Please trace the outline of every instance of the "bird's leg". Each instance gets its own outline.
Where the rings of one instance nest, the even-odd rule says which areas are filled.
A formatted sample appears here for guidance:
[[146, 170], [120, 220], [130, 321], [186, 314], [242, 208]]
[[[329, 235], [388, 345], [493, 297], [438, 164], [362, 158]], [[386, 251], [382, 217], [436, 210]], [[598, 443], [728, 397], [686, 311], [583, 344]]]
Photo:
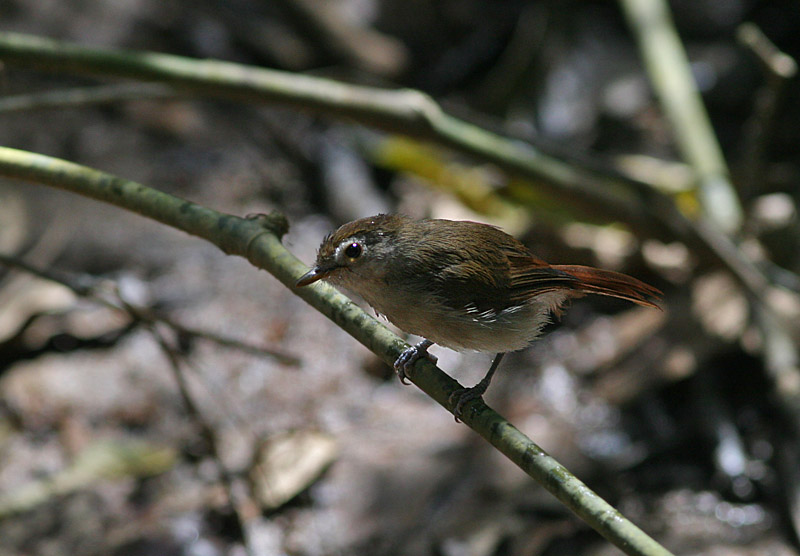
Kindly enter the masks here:
[[494, 374], [505, 354], [506, 353], [498, 353], [495, 357], [487, 373], [482, 380], [472, 387], [468, 388], [464, 388], [454, 391], [449, 398], [449, 402], [454, 405], [453, 412], [457, 422], [461, 415], [464, 404], [473, 399], [479, 398], [485, 393], [489, 386], [492, 378]]
[[409, 347], [403, 351], [394, 363], [394, 369], [398, 376], [402, 384], [409, 384], [406, 379], [407, 377], [407, 372], [413, 365], [418, 360], [423, 357], [428, 359], [434, 364], [438, 361], [437, 357], [427, 352], [427, 349], [434, 343], [426, 339], [424, 339], [415, 345]]

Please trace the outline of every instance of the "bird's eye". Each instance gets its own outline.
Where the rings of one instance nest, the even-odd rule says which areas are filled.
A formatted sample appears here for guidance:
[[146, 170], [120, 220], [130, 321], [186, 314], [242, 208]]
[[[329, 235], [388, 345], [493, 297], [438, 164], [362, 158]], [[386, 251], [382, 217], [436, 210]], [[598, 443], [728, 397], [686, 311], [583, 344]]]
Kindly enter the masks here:
[[349, 259], [355, 259], [359, 257], [362, 253], [362, 248], [360, 244], [354, 242], [349, 245], [345, 248], [344, 253]]

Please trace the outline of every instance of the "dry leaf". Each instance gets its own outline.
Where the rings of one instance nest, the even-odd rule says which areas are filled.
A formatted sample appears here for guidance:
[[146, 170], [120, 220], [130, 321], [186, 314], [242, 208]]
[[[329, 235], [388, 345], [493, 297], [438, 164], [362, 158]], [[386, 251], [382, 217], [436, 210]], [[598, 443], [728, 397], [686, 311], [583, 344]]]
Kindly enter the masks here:
[[251, 477], [256, 491], [256, 495], [263, 507], [267, 509], [275, 509], [286, 503], [313, 484], [336, 458], [338, 450], [335, 439], [328, 435], [314, 431], [295, 431], [273, 437], [264, 445], [258, 455], [258, 459], [251, 472]]

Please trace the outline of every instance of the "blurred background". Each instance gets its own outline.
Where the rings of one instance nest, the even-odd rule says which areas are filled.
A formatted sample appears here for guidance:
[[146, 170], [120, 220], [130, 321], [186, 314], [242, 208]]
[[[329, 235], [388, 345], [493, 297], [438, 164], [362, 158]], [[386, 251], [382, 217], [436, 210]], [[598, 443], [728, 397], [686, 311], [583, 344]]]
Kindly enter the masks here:
[[[548, 262], [595, 265], [631, 274], [665, 291], [664, 312], [632, 307], [613, 299], [581, 298], [530, 349], [507, 356], [485, 400], [617, 508], [671, 550], [681, 554], [797, 554], [800, 513], [798, 325], [766, 318], [764, 306], [799, 313], [800, 93], [792, 64], [800, 49], [800, 7], [790, 0], [676, 0], [668, 4], [731, 174], [743, 215], [735, 258], [754, 260], [774, 288], [755, 296], [704, 253], [666, 233], [647, 237], [602, 211], [591, 211], [476, 157], [303, 110], [155, 94], [146, 87], [111, 93], [111, 100], [52, 107], [35, 96], [129, 82], [8, 66], [0, 73], [0, 144], [73, 160], [237, 216], [279, 209], [292, 223], [284, 244], [308, 264], [325, 234], [345, 221], [382, 212], [490, 222], [517, 236]], [[268, 275], [198, 239], [118, 209], [50, 188], [2, 179], [0, 186], [0, 252], [13, 258], [0, 267], [0, 554], [222, 555], [227, 554], [545, 555], [619, 553], [538, 485], [414, 387], [401, 387], [390, 368]], [[448, 113], [600, 175], [640, 180], [674, 199], [686, 216], [700, 216], [692, 169], [684, 163], [620, 3], [584, 1], [362, 0], [104, 1], [0, 1], [1, 31], [27, 33], [98, 47], [117, 47], [231, 61], [385, 88], [414, 88], [431, 95]], [[433, 348], [442, 368], [467, 386], [481, 378], [491, 358]], [[36, 277], [19, 260], [45, 273]]]

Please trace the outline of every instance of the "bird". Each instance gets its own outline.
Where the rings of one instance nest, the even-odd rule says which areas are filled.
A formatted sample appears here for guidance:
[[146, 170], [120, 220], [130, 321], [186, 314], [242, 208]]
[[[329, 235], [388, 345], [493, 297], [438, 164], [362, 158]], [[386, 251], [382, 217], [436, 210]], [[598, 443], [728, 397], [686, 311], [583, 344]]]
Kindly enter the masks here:
[[461, 417], [466, 403], [485, 394], [505, 353], [524, 349], [537, 338], [553, 315], [559, 316], [567, 300], [589, 294], [615, 297], [646, 307], [657, 308], [663, 292], [626, 274], [580, 265], [551, 265], [536, 256], [521, 242], [497, 227], [479, 222], [438, 219], [415, 219], [399, 214], [380, 214], [346, 223], [324, 238], [318, 250], [314, 266], [295, 282], [298, 288], [323, 280], [358, 294], [378, 313], [405, 332], [423, 338], [420, 342], [404, 350], [393, 365], [402, 383], [406, 384], [407, 373], [418, 359], [425, 357], [436, 364], [437, 358], [426, 350], [434, 344], [459, 351], [496, 353], [487, 374], [474, 386], [457, 390], [449, 397], [456, 420]]

